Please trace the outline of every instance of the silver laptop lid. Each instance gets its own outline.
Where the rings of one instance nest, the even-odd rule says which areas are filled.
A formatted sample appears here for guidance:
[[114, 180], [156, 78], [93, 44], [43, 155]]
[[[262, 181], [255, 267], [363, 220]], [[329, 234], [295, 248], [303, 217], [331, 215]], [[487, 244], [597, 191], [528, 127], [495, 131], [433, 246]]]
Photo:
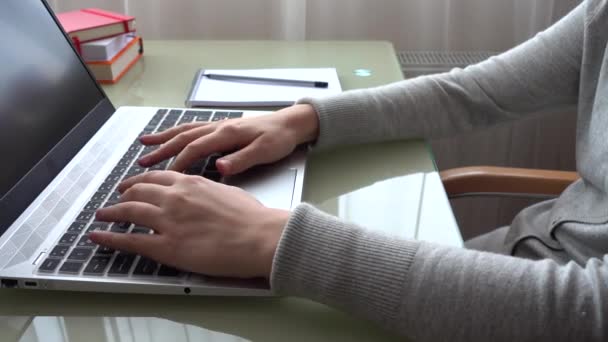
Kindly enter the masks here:
[[4, 47], [0, 52], [0, 147], [2, 159], [0, 171], [0, 236], [11, 224], [106, 121], [114, 113], [114, 108], [80, 58], [45, 1], [7, 0], [0, 2], [0, 39]]

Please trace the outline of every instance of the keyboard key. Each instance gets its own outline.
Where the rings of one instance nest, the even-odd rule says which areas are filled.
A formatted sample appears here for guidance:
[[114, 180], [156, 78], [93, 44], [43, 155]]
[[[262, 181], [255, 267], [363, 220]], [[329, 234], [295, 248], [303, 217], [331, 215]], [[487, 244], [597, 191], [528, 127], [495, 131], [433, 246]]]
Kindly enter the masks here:
[[149, 168], [149, 170], [165, 170], [167, 167], [169, 163], [169, 160], [165, 160], [161, 162], [156, 164]]
[[243, 112], [230, 112], [228, 117], [231, 119], [236, 118], [240, 118], [241, 116], [242, 118]]
[[111, 175], [121, 175], [125, 173], [128, 168], [129, 167], [123, 166], [117, 166], [112, 170]]
[[59, 246], [55, 246], [51, 252], [50, 251], [49, 257], [57, 257], [62, 258], [66, 255], [68, 250], [69, 250], [70, 246], [66, 246], [58, 245]]
[[205, 167], [206, 163], [206, 159], [200, 159], [189, 166], [184, 172], [185, 174], [190, 175], [201, 175], [204, 167]]
[[133, 234], [148, 234], [152, 231], [150, 228], [138, 226], [135, 226], [131, 231], [130, 233]]
[[140, 257], [140, 258], [133, 272], [133, 275], [153, 275], [156, 270], [158, 267], [158, 263], [155, 261], [151, 259], [143, 257]]
[[177, 116], [181, 115], [182, 111], [181, 109], [172, 109], [167, 116], [168, 118], [179, 117]]
[[212, 113], [211, 111], [187, 111], [183, 114], [186, 115], [191, 115], [195, 117], [196, 119], [196, 121], [209, 121], [210, 117], [211, 117]]
[[101, 202], [105, 200], [109, 193], [97, 192], [91, 197], [91, 201], [97, 201]]
[[93, 231], [97, 230], [98, 231], [104, 231], [108, 230], [111, 224], [106, 222], [94, 222], [90, 224], [87, 230], [87, 233]]
[[72, 245], [76, 240], [79, 234], [75, 233], [65, 233], [61, 238], [58, 243], [58, 244], [67, 245]]
[[158, 273], [159, 276], [175, 277], [179, 275], [180, 273], [181, 272], [177, 269], [166, 265], [161, 265], [159, 270]]
[[170, 128], [175, 126], [177, 122], [177, 118], [172, 118], [166, 117], [161, 123], [159, 126], [159, 129], [165, 129]]
[[[123, 157], [117, 164], [117, 166], [122, 167], [129, 167], [133, 160], [132, 158], [128, 158]], [[134, 150], [138, 152], [139, 150], [139, 148], [136, 149], [138, 150]]]
[[169, 127], [175, 126], [176, 122], [178, 121], [179, 115], [173, 115], [169, 114], [171, 115], [166, 116], [161, 123], [160, 126]]
[[156, 150], [159, 147], [156, 145], [150, 145], [152, 146], [148, 146], [144, 147], [144, 148], [141, 153], [142, 156], [146, 154], [150, 153]]
[[119, 202], [114, 202], [108, 201], [103, 204], [103, 208], [105, 208], [116, 204], [117, 203]]
[[92, 253], [92, 249], [88, 248], [74, 248], [68, 257], [69, 260], [85, 261]]
[[88, 222], [89, 221], [94, 217], [95, 213], [94, 211], [84, 211], [80, 213], [76, 219], [76, 221], [84, 222]]
[[77, 244], [78, 247], [84, 247], [91, 248], [97, 246], [97, 244], [93, 242], [89, 239], [88, 235], [84, 235], [86, 236], [81, 237]]
[[102, 202], [96, 201], [89, 201], [85, 206], [83, 209], [83, 210], [90, 211], [94, 211], [101, 207]]
[[128, 149], [129, 152], [133, 152], [137, 153], [141, 149], [143, 145], [138, 141], [137, 141], [133, 143], [132, 143]]
[[103, 182], [98, 189], [99, 192], [107, 192], [107, 193], [111, 192], [114, 187], [117, 184], [107, 182]]
[[140, 174], [145, 172], [146, 170], [147, 169], [138, 165], [133, 165], [127, 172], [127, 176], [130, 176]]
[[153, 119], [156, 119], [158, 116], [158, 118], [162, 118], [168, 111], [167, 109], [159, 109], [155, 115]]
[[131, 223], [125, 222], [123, 222], [113, 223], [110, 229], [110, 232], [121, 233], [126, 233], [131, 225]]
[[86, 226], [86, 222], [73, 222], [68, 229], [68, 232], [76, 233], [80, 233]]
[[94, 256], [89, 262], [82, 273], [89, 275], [103, 275], [111, 259], [111, 256]]
[[150, 134], [151, 133], [155, 130], [157, 125], [160, 122], [150, 122], [142, 131], [142, 133], [146, 134]]
[[108, 272], [108, 274], [115, 275], [127, 275], [135, 259], [136, 255], [122, 252], [117, 255]]
[[106, 178], [105, 182], [107, 183], [111, 183], [115, 184], [121, 180], [121, 174], [111, 174]]
[[39, 271], [44, 272], [54, 272], [58, 266], [61, 260], [57, 259], [47, 258], [41, 265], [39, 269]]
[[158, 128], [156, 132], [161, 132], [171, 128], [175, 126], [176, 124], [176, 122], [165, 119]]
[[83, 266], [83, 262], [77, 261], [65, 261], [58, 272], [63, 273], [78, 274]]
[[[134, 149], [136, 150], [127, 150], [127, 153], [126, 151], [121, 159], [128, 159], [132, 160], [137, 157], [138, 153], [138, 149]], [[137, 143], [139, 146], [143, 146], [141, 143], [137, 142]]]
[[118, 191], [114, 190], [116, 191], [112, 192], [110, 196], [107, 201], [113, 203], [118, 203], [121, 195]]
[[183, 115], [178, 122], [177, 125], [179, 125], [192, 122], [193, 120], [194, 122], [195, 117], [190, 115]]
[[86, 265], [85, 270], [84, 268], [83, 274], [88, 275], [103, 275], [109, 264], [111, 259], [111, 255], [109, 256], [96, 256], [92, 257], [90, 261]]
[[218, 121], [227, 119], [229, 116], [229, 112], [217, 111], [219, 112], [215, 112], [211, 121]]
[[95, 257], [96, 256], [111, 256], [114, 252], [115, 250], [109, 247], [105, 246], [99, 246], [96, 251]]
[[159, 163], [154, 165], [149, 168], [150, 171], [159, 170], [166, 170], [166, 164]]

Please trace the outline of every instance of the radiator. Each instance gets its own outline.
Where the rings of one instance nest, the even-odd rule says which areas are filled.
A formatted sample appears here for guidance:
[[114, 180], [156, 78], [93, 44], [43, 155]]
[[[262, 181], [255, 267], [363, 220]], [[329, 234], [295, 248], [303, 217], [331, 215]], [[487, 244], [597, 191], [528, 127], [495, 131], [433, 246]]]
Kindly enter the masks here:
[[405, 78], [412, 78], [422, 75], [445, 72], [455, 68], [463, 68], [469, 65], [477, 63], [487, 59], [492, 56], [498, 54], [498, 52], [482, 51], [401, 51], [396, 54]]

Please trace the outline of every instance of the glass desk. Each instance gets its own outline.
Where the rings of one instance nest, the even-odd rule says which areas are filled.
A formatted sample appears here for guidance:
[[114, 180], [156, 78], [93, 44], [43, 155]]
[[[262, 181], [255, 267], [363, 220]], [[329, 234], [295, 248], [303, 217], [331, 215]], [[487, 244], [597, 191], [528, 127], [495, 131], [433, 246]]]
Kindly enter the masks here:
[[[235, 298], [113, 294], [14, 290], [2, 289], [0, 293], [0, 341], [59, 341], [301, 341], [356, 341], [403, 340], [367, 322], [321, 304], [294, 298]], [[462, 245], [462, 240], [435, 168], [430, 151], [424, 141], [400, 141], [343, 148], [311, 155], [307, 169], [303, 199], [326, 211], [347, 220], [395, 234], [454, 245]], [[392, 44], [385, 42], [359, 41], [355, 42], [331, 41], [288, 42], [266, 41], [145, 41], [144, 57], [115, 85], [104, 86], [105, 91], [116, 107], [124, 105], [183, 107], [194, 74], [199, 68], [336, 67], [344, 90], [375, 86], [401, 80], [402, 75]]]

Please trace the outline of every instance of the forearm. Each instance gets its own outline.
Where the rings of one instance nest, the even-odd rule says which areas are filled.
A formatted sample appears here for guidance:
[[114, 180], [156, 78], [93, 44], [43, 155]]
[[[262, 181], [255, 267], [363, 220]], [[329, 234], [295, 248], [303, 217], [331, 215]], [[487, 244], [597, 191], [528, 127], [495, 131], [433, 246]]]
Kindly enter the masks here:
[[574, 105], [577, 101], [583, 34], [583, 8], [580, 7], [552, 27], [513, 49], [479, 64], [463, 69], [456, 69], [448, 73], [421, 77], [371, 89], [348, 91], [334, 96], [314, 99], [306, 98], [298, 102], [313, 104], [319, 116], [320, 128], [317, 146], [321, 148], [337, 145], [396, 139], [440, 137], [521, 117], [536, 110]]
[[309, 206], [299, 206], [292, 216], [282, 237], [275, 256], [271, 280], [273, 290], [279, 294], [305, 297], [337, 307], [371, 320], [418, 341], [464, 340], [469, 341], [536, 340], [605, 340], [608, 309], [604, 304], [608, 291], [604, 279], [608, 278], [608, 267], [597, 259], [583, 268], [572, 264], [560, 266], [551, 261], [540, 262], [431, 244], [417, 241], [393, 239], [376, 235], [323, 214]]

